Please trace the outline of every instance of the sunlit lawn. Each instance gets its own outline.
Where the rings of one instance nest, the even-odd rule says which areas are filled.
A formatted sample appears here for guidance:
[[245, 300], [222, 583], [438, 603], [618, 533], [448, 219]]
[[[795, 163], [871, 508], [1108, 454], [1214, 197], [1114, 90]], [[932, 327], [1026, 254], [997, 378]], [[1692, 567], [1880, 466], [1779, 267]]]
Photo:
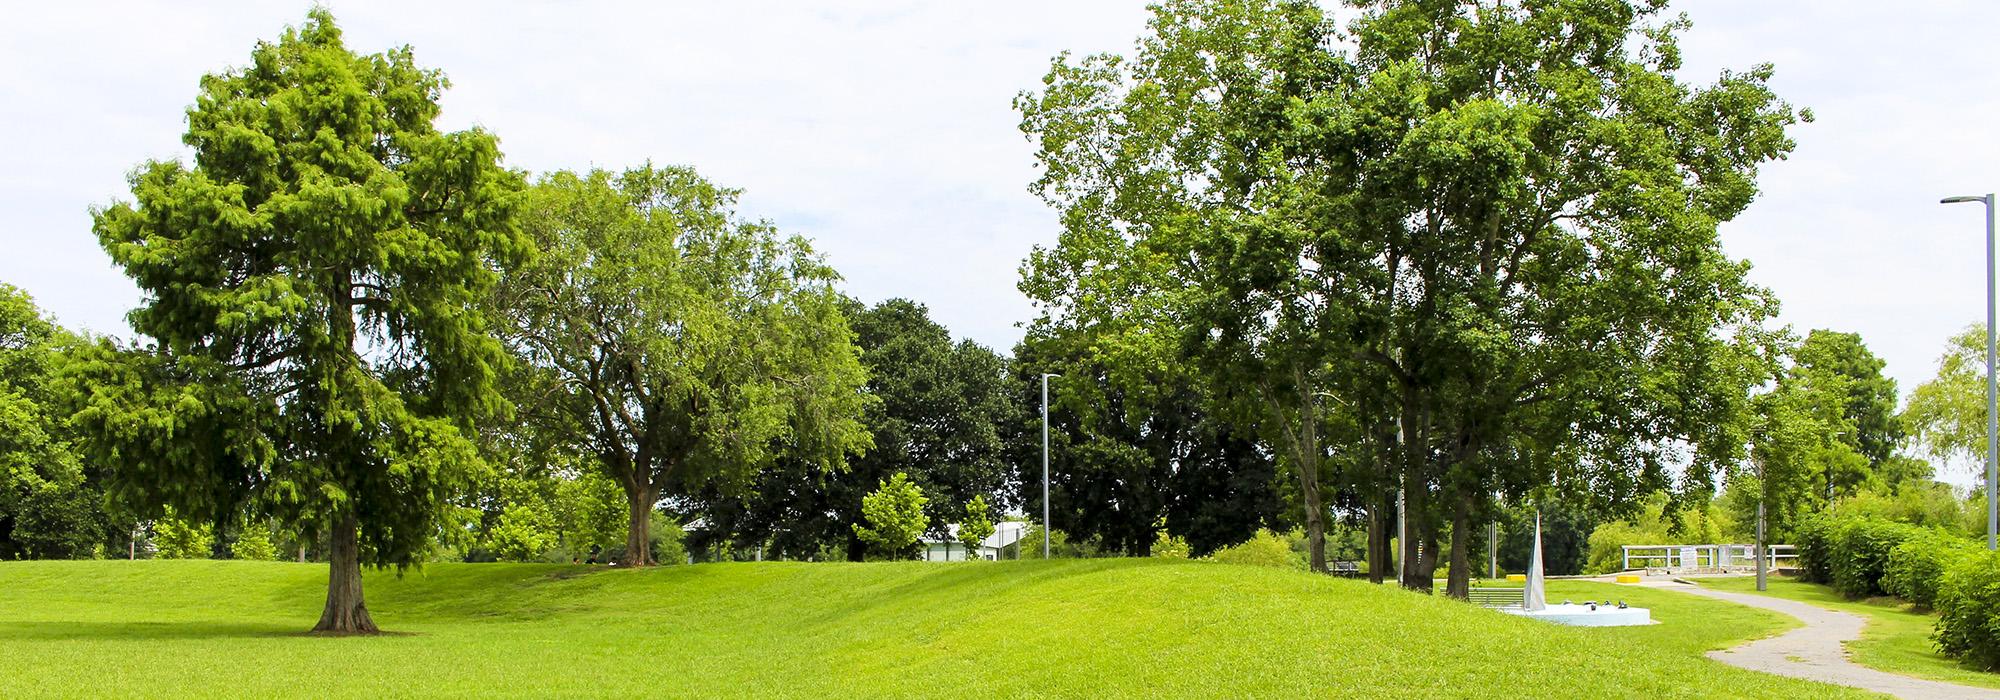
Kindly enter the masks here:
[[767, 563], [683, 566], [637, 571], [542, 565], [436, 564], [398, 581], [391, 572], [370, 575], [367, 598], [379, 624], [405, 634], [372, 638], [321, 638], [299, 635], [316, 619], [324, 586], [324, 566], [277, 563], [186, 561], [0, 562], [0, 696], [415, 696], [1050, 697], [1857, 697], [1853, 691], [1741, 671], [1700, 657], [1702, 651], [1781, 631], [1789, 618], [1697, 597], [1600, 584], [1555, 583], [1552, 598], [1619, 598], [1653, 608], [1661, 626], [1579, 630], [1519, 619], [1449, 600], [1285, 570], [1166, 560], [1058, 561], [1051, 562], [846, 564]]

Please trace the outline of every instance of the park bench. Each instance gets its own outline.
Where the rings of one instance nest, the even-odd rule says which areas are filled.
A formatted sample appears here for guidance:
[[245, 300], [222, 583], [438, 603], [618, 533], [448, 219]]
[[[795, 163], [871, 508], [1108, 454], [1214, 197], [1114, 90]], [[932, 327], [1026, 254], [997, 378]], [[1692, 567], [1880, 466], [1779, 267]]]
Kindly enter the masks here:
[[1516, 587], [1475, 587], [1468, 590], [1468, 601], [1487, 608], [1516, 608], [1524, 606], [1525, 589]]
[[1358, 561], [1335, 560], [1331, 564], [1329, 572], [1337, 576], [1350, 577], [1358, 576], [1362, 573]]

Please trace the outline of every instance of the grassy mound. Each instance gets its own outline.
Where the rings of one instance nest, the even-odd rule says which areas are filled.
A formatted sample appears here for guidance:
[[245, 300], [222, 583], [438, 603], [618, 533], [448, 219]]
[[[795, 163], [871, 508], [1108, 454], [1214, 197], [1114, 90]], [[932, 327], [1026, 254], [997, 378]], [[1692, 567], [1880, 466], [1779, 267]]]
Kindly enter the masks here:
[[1595, 584], [1558, 584], [1551, 598], [1619, 598], [1654, 607], [1661, 626], [1617, 629], [1566, 629], [1381, 586], [1278, 570], [1186, 561], [1098, 560], [943, 564], [718, 564], [635, 571], [547, 565], [434, 565], [406, 576], [372, 573], [366, 582], [369, 607], [383, 628], [408, 634], [362, 638], [320, 638], [301, 635], [317, 618], [325, 586], [324, 566], [257, 562], [198, 561], [0, 562], [0, 696], [377, 696], [388, 695], [880, 697], [886, 696], [1641, 697], [1847, 697], [1845, 690], [1742, 671], [1700, 658], [1700, 652], [1783, 630], [1787, 617], [1690, 596]]

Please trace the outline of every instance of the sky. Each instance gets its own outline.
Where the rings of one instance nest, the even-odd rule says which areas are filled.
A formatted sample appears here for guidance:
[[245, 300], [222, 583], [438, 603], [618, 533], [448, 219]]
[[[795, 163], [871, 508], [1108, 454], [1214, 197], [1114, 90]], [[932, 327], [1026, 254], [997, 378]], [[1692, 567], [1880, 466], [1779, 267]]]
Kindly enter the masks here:
[[[329, 1], [351, 48], [365, 53], [410, 44], [420, 64], [443, 69], [454, 85], [443, 100], [445, 127], [481, 126], [499, 135], [509, 166], [536, 171], [656, 164], [691, 164], [717, 182], [744, 190], [740, 212], [810, 237], [864, 302], [902, 296], [923, 303], [955, 334], [1006, 351], [1035, 310], [1016, 288], [1020, 260], [1058, 235], [1056, 215], [1026, 189], [1037, 173], [1011, 101], [1018, 92], [1036, 87], [1056, 53], [1129, 52], [1149, 13], [1137, 2], [759, 2], [538, 3]], [[1694, 24], [1683, 40], [1686, 82], [1708, 82], [1722, 70], [1776, 64], [1775, 91], [1817, 118], [1795, 129], [1796, 153], [1761, 170], [1759, 200], [1722, 230], [1726, 251], [1755, 265], [1750, 277], [1783, 301], [1780, 324], [1858, 332], [1905, 392], [1933, 374], [1947, 337], [1983, 317], [1982, 217], [1978, 205], [1939, 206], [1940, 197], [2000, 190], [1992, 116], [2000, 109], [2000, 43], [1990, 39], [1991, 7], [1974, 1], [1676, 0]], [[189, 157], [179, 139], [201, 75], [247, 64], [252, 46], [303, 20], [310, 2], [69, 2], [12, 6], [0, 31], [0, 220], [0, 281], [24, 288], [66, 327], [129, 336], [123, 317], [140, 295], [102, 252], [90, 231], [89, 208], [130, 197], [124, 175], [145, 160]]]

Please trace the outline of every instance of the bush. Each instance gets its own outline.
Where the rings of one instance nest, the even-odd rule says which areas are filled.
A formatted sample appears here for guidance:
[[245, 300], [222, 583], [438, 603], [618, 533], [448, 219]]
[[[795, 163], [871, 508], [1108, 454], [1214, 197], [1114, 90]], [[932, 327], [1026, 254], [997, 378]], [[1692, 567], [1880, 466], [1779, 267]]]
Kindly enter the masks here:
[[1811, 583], [1830, 584], [1832, 580], [1832, 562], [1834, 551], [1833, 534], [1836, 522], [1831, 518], [1823, 515], [1808, 517], [1798, 526], [1796, 538], [1798, 577], [1801, 581]]
[[1225, 563], [1298, 569], [1306, 569], [1306, 563], [1292, 548], [1287, 539], [1267, 529], [1261, 529], [1249, 541], [1213, 552], [1208, 559]]
[[2000, 588], [2000, 553], [1975, 550], [1972, 554], [1958, 560], [1951, 567], [1938, 591], [1935, 607], [1940, 614], [1934, 637], [1943, 653], [1985, 670], [2000, 668], [2000, 623]]
[[1978, 552], [1971, 541], [1945, 530], [1926, 528], [1892, 549], [1888, 557], [1881, 583], [1885, 592], [1925, 608], [1935, 607], [1939, 585], [1954, 564]]
[[169, 510], [165, 516], [154, 522], [154, 543], [156, 547], [155, 556], [164, 559], [203, 559], [211, 557], [214, 538], [211, 526], [193, 523], [174, 516]]
[[1919, 529], [1909, 525], [1872, 518], [1839, 520], [1833, 532], [1831, 555], [1832, 583], [1834, 588], [1849, 598], [1863, 598], [1883, 594], [1882, 579], [1889, 554], [1894, 548], [1915, 535]]
[[240, 560], [269, 561], [276, 558], [276, 549], [272, 542], [270, 529], [260, 522], [253, 522], [246, 525], [231, 546], [232, 557]]

